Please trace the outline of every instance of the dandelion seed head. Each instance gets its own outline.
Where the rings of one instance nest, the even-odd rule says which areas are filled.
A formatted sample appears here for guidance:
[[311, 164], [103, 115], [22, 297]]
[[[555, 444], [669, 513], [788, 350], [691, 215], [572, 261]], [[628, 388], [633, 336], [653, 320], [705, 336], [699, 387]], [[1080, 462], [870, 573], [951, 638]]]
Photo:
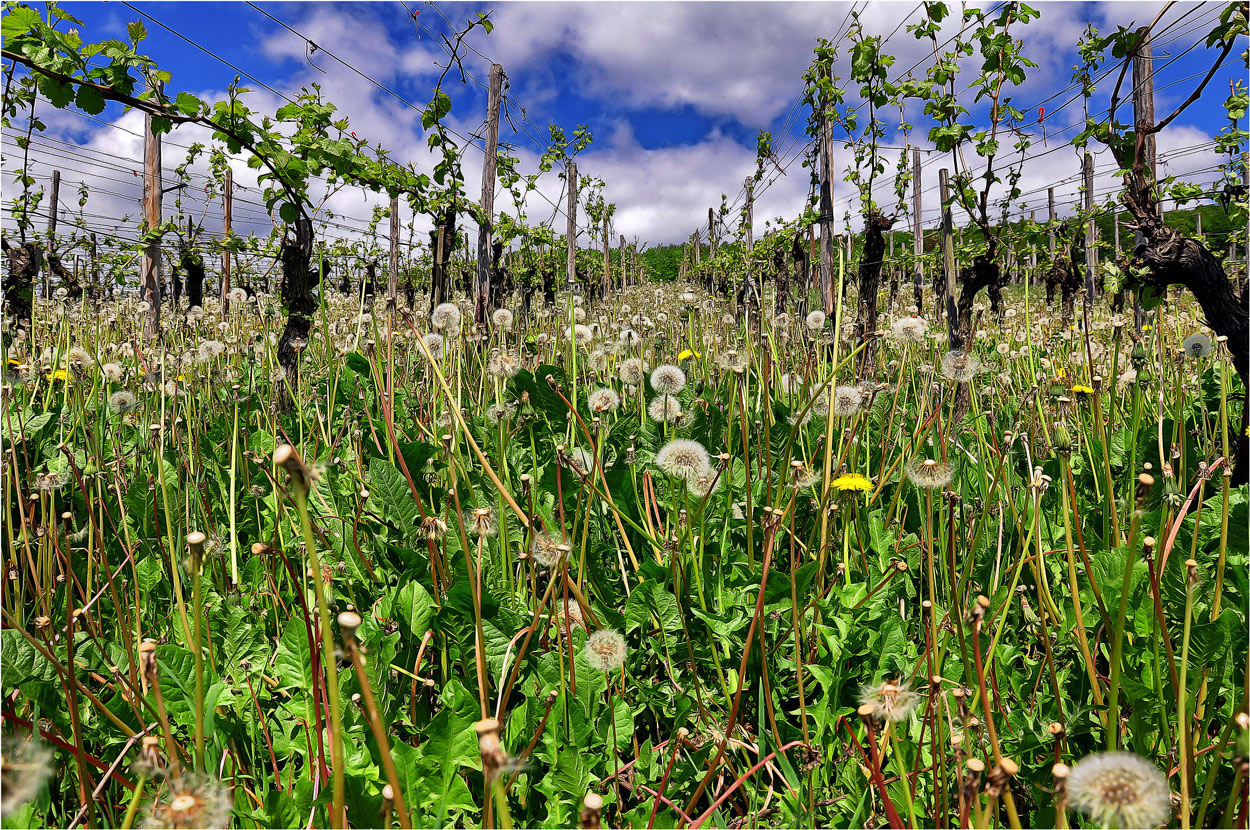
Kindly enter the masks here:
[[1127, 752], [1106, 752], [1086, 756], [1071, 768], [1067, 781], [1067, 791], [1070, 804], [1102, 826], [1128, 828], [1158, 827], [1168, 822], [1173, 814], [1170, 788], [1162, 772], [1153, 764], [1137, 755]]
[[454, 303], [447, 302], [437, 305], [431, 315], [431, 323], [435, 329], [442, 331], [455, 331], [460, 328], [462, 318], [460, 310]]
[[618, 375], [622, 382], [634, 386], [639, 385], [642, 381], [644, 374], [644, 368], [641, 359], [637, 358], [629, 358], [621, 363], [618, 371]]
[[505, 350], [494, 354], [488, 364], [487, 373], [491, 378], [502, 380], [513, 378], [519, 373], [521, 365], [518, 356]]
[[813, 332], [818, 331], [824, 327], [826, 320], [826, 316], [824, 312], [820, 310], [812, 310], [806, 317], [804, 323], [808, 330]]
[[175, 779], [168, 779], [168, 788], [155, 799], [150, 807], [143, 824], [144, 828], [170, 828], [177, 830], [196, 828], [225, 828], [228, 823], [233, 800], [228, 788], [214, 778], [200, 774], [185, 774]]
[[849, 417], [859, 412], [863, 402], [863, 395], [860, 389], [854, 386], [839, 386], [834, 389], [831, 411], [835, 417], [844, 418]]
[[678, 438], [669, 441], [656, 453], [655, 464], [665, 473], [689, 482], [699, 477], [710, 469], [709, 455], [705, 447], [700, 443], [691, 439]]
[[670, 395], [659, 395], [652, 400], [648, 407], [648, 414], [651, 420], [660, 423], [672, 423], [680, 420], [684, 414], [677, 398]]
[[504, 308], [499, 308], [492, 315], [492, 322], [495, 328], [504, 331], [509, 330], [513, 327], [514, 321], [514, 316], [511, 310]]
[[7, 734], [0, 745], [0, 817], [8, 817], [39, 795], [46, 781], [52, 773], [52, 752], [47, 746], [33, 738], [23, 739]]
[[435, 332], [424, 334], [422, 340], [432, 356], [436, 358], [440, 358], [443, 352], [444, 342], [443, 336]]
[[560, 538], [547, 533], [539, 533], [535, 536], [531, 554], [532, 558], [537, 564], [546, 569], [555, 569], [565, 557], [569, 548], [561, 542]]
[[1200, 332], [1196, 332], [1186, 337], [1183, 343], [1183, 348], [1187, 356], [1194, 359], [1198, 359], [1209, 355], [1214, 349], [1214, 345], [1208, 336]]
[[621, 402], [619, 394], [610, 388], [602, 387], [591, 392], [588, 398], [588, 405], [591, 413], [603, 413], [616, 411], [619, 407]]
[[615, 670], [623, 665], [626, 654], [626, 644], [623, 636], [617, 630], [604, 628], [594, 632], [588, 637], [584, 651], [587, 663], [596, 669], [605, 673]]
[[109, 409], [116, 414], [126, 414], [136, 409], [138, 405], [135, 395], [128, 391], [124, 390], [120, 390], [113, 393], [109, 396], [108, 403]]
[[686, 376], [683, 370], [673, 364], [664, 364], [657, 367], [651, 374], [650, 380], [652, 388], [661, 396], [676, 395], [686, 386]]
[[879, 719], [894, 722], [902, 721], [916, 708], [920, 701], [920, 695], [911, 690], [908, 683], [900, 680], [896, 682], [890, 681], [862, 687], [860, 694], [860, 705], [872, 706], [874, 715]]
[[83, 348], [79, 346], [74, 346], [69, 349], [66, 356], [66, 366], [80, 376], [86, 373], [92, 363], [91, 355]]
[[980, 360], [975, 356], [963, 350], [955, 350], [949, 352], [942, 358], [940, 370], [943, 376], [949, 380], [961, 383], [966, 383], [973, 379], [980, 370]]
[[906, 466], [906, 474], [909, 480], [916, 486], [922, 489], [938, 489], [944, 487], [950, 482], [952, 474], [950, 464], [933, 459], [915, 459]]
[[470, 533], [479, 537], [487, 537], [494, 536], [498, 530], [498, 526], [493, 509], [487, 507], [480, 507], [465, 511], [464, 520]]
[[694, 497], [701, 499], [706, 498], [714, 493], [719, 489], [722, 479], [713, 468], [708, 468], [696, 477], [687, 479], [687, 487], [690, 494]]
[[893, 322], [889, 330], [889, 336], [898, 342], [918, 344], [924, 342], [928, 326], [927, 322], [921, 318], [912, 316], [900, 318]]

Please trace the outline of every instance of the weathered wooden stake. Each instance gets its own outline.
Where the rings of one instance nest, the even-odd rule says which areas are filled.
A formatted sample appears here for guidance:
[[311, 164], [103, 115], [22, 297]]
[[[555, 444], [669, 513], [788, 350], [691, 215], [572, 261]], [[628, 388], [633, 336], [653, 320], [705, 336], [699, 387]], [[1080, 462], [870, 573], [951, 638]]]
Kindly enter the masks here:
[[1096, 226], [1093, 215], [1094, 197], [1093, 187], [1094, 175], [1093, 155], [1086, 151], [1083, 158], [1084, 205], [1087, 216], [1085, 232], [1085, 260], [1086, 272], [1085, 276], [1086, 304], [1092, 303], [1095, 286], [1094, 274], [1096, 269]]
[[389, 206], [390, 214], [389, 260], [388, 299], [388, 308], [392, 316], [397, 309], [398, 297], [399, 241], [399, 201], [397, 193], [391, 197]]
[[1056, 250], [1056, 236], [1054, 223], [1056, 219], [1056, 214], [1054, 194], [1054, 187], [1049, 187], [1047, 192], [1048, 194], [1048, 234], [1049, 254], [1053, 263]]
[[[227, 167], [225, 174], [223, 197], [224, 221], [223, 229], [225, 243], [229, 245], [232, 229], [232, 195], [233, 187], [232, 170]], [[229, 311], [229, 293], [231, 289], [231, 252], [227, 246], [223, 251], [222, 258], [222, 273], [220, 285], [220, 295], [224, 313]]]
[[914, 266], [913, 279], [915, 299], [915, 303], [918, 313], [923, 313], [923, 259], [924, 247], [922, 217], [922, 172], [919, 148], [912, 148], [913, 232], [913, 246]]
[[54, 170], [52, 176], [49, 209], [48, 226], [49, 248], [55, 249], [55, 239], [59, 209], [59, 194], [61, 175], [60, 170]]
[[941, 232], [942, 250], [942, 267], [943, 277], [938, 296], [938, 308], [946, 307], [947, 313], [947, 321], [950, 345], [952, 349], [958, 348], [962, 341], [962, 336], [959, 330], [959, 318], [953, 303], [956, 264], [955, 262], [953, 216], [949, 201], [949, 171], [943, 167], [939, 172], [939, 185], [942, 208], [942, 228]]
[[[162, 221], [162, 195], [161, 138], [153, 132], [153, 117], [150, 113], [145, 115], [143, 200], [145, 233], [154, 234]], [[160, 330], [161, 292], [161, 250], [159, 237], [153, 236], [145, 247], [141, 267], [141, 296], [148, 304], [145, 328], [145, 335], [150, 338], [156, 337]]]
[[[820, 187], [819, 196], [821, 234], [819, 288], [822, 309], [827, 316], [832, 317], [836, 313], [835, 298], [835, 275], [836, 243], [833, 232], [833, 184], [835, 177], [833, 143], [833, 121], [823, 110], [829, 105], [822, 97], [821, 104], [822, 108], [820, 141], [819, 174]], [[831, 79], [831, 67], [825, 71], [825, 78]]]
[[[497, 161], [498, 127], [503, 74], [502, 65], [492, 63], [489, 75], [489, 93], [482, 179], [481, 201], [482, 220], [479, 225], [477, 257], [477, 274], [475, 290], [476, 325], [483, 327], [488, 325], [491, 266], [491, 246], [493, 219], [493, 204]], [[395, 289], [397, 276], [393, 270], [392, 276], [390, 302], [392, 310], [396, 304]]]

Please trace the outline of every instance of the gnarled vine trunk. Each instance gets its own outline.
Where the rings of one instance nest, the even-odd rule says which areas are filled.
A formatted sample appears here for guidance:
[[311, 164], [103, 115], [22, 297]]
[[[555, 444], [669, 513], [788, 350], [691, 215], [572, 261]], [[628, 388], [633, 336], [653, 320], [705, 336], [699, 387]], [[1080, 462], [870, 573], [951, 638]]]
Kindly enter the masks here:
[[1250, 439], [1246, 434], [1247, 415], [1250, 411], [1250, 383], [1247, 378], [1250, 367], [1250, 313], [1244, 291], [1240, 297], [1220, 261], [1202, 243], [1166, 226], [1158, 209], [1157, 197], [1146, 170], [1144, 144], [1146, 134], [1140, 129], [1132, 151], [1126, 144], [1109, 144], [1121, 169], [1126, 170], [1121, 201], [1134, 219], [1132, 225], [1143, 237], [1131, 255], [1127, 273], [1138, 275], [1133, 278], [1162, 294], [1172, 285], [1182, 285], [1194, 295], [1210, 327], [1220, 336], [1224, 336], [1237, 374], [1248, 389], [1243, 405], [1242, 427], [1237, 431], [1233, 484], [1246, 483], [1250, 469]]
[[962, 348], [971, 341], [975, 332], [972, 318], [976, 295], [983, 289], [988, 290], [992, 287], [1000, 288], [1005, 279], [992, 247], [985, 253], [976, 255], [971, 264], [959, 272], [960, 293], [957, 302], [958, 328], [951, 333], [956, 336], [951, 344], [952, 349]]
[[280, 246], [279, 257], [283, 268], [281, 296], [287, 311], [287, 321], [278, 344], [277, 357], [284, 374], [283, 382], [279, 384], [277, 404], [280, 410], [289, 409], [298, 390], [299, 374], [299, 354], [307, 345], [316, 306], [313, 291], [319, 281], [319, 275], [313, 275], [310, 265], [313, 248], [313, 233], [311, 221], [301, 217], [288, 231]]
[[65, 287], [68, 299], [77, 299], [82, 296], [83, 291], [76, 274], [71, 270], [66, 268], [58, 255], [52, 252], [47, 252], [45, 259], [49, 270], [56, 276], [61, 287]]
[[861, 377], [867, 367], [872, 365], [874, 353], [874, 335], [877, 326], [879, 285], [886, 247], [885, 233], [893, 226], [893, 218], [871, 211], [866, 218], [858, 278], [859, 294], [856, 328], [857, 339], [863, 346], [859, 361]]
[[203, 264], [190, 249], [184, 249], [180, 255], [180, 269], [186, 273], [186, 291], [189, 307], [203, 307], [203, 287], [205, 276], [205, 269]]
[[34, 284], [42, 263], [42, 253], [38, 245], [33, 242], [26, 242], [12, 247], [6, 238], [3, 242], [3, 251], [8, 260], [9, 272], [8, 278], [4, 281], [3, 296], [9, 314], [15, 319], [17, 327], [26, 329], [30, 333], [32, 322]]

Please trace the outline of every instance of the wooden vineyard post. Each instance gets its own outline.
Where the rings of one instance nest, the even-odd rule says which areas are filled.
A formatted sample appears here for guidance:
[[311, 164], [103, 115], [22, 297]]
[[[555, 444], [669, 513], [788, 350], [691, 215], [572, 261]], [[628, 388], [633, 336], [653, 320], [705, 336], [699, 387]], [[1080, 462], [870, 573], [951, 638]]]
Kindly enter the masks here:
[[59, 194], [61, 175], [60, 170], [54, 170], [52, 176], [49, 207], [48, 226], [49, 248], [55, 250], [55, 239], [59, 209]]
[[1086, 295], [1085, 302], [1088, 307], [1092, 302], [1095, 288], [1094, 273], [1096, 269], [1096, 225], [1093, 215], [1094, 197], [1093, 190], [1094, 168], [1092, 153], [1086, 152], [1083, 159], [1084, 205], [1087, 216], [1085, 232], [1085, 264], [1086, 268], [1085, 283]]
[[1048, 235], [1049, 255], [1053, 266], [1053, 262], [1056, 252], [1056, 236], [1054, 223], [1056, 219], [1056, 214], [1054, 194], [1054, 187], [1049, 187], [1047, 191], [1048, 205]]
[[1113, 211], [1114, 245], [1115, 255], [1118, 260], [1121, 252], [1120, 227], [1119, 212], [1114, 210]]
[[150, 338], [156, 337], [160, 329], [161, 281], [161, 250], [157, 231], [162, 219], [161, 137], [153, 132], [153, 117], [150, 113], [145, 115], [143, 201], [145, 234], [150, 236], [144, 250], [141, 267], [141, 298], [149, 304], [146, 314], [145, 335]]
[[918, 314], [923, 312], [923, 259], [924, 247], [922, 223], [922, 172], [919, 148], [912, 148], [913, 232], [913, 248], [914, 264], [913, 281], [916, 309]]
[[220, 285], [220, 295], [224, 314], [229, 311], [229, 293], [231, 289], [231, 252], [229, 248], [232, 229], [232, 192], [233, 188], [232, 169], [226, 168], [224, 177], [223, 204], [224, 217], [223, 224], [223, 234], [226, 247], [224, 249], [222, 255], [222, 275]]
[[[833, 182], [835, 177], [833, 145], [833, 121], [825, 111], [829, 103], [822, 98], [819, 167], [819, 195], [821, 239], [820, 254], [819, 292], [822, 309], [827, 316], [835, 320], [834, 273], [836, 252], [833, 231]], [[825, 77], [831, 79], [831, 67], [826, 72]]]
[[621, 234], [618, 243], [620, 263], [620, 289], [624, 290], [626, 286], [628, 277], [626, 246], [625, 234]]
[[603, 263], [602, 296], [606, 298], [609, 292], [611, 280], [610, 265], [610, 226], [609, 219], [605, 212], [602, 231], [603, 235]]
[[694, 257], [694, 264], [697, 269], [701, 266], [701, 241], [699, 233], [697, 229], [693, 235]]
[[399, 251], [399, 202], [398, 195], [392, 195], [390, 201], [389, 268], [388, 291], [388, 309], [392, 318], [392, 324], [397, 308], [398, 286]]
[[567, 187], [568, 191], [566, 240], [567, 248], [567, 281], [570, 291], [574, 288], [576, 281], [576, 241], [577, 229], [576, 222], [578, 195], [577, 168], [575, 161], [570, 160], [567, 164]]
[[[1133, 110], [1135, 131], [1145, 134], [1144, 138], [1143, 157], [1152, 182], [1156, 180], [1156, 169], [1157, 153], [1156, 136], [1148, 131], [1155, 123], [1153, 87], [1153, 55], [1149, 26], [1144, 26], [1137, 29], [1138, 42], [1133, 61]], [[1146, 315], [1135, 290], [1134, 295], [1134, 316], [1135, 328], [1140, 331], [1146, 320]], [[1135, 246], [1145, 241], [1139, 229], [1135, 234]]]
[[943, 167], [939, 172], [939, 184], [942, 213], [941, 237], [942, 245], [942, 282], [938, 291], [938, 308], [945, 306], [947, 313], [947, 322], [950, 348], [954, 350], [962, 347], [962, 336], [959, 330], [959, 318], [953, 300], [953, 288], [955, 280], [955, 262], [953, 220], [952, 212], [949, 202], [949, 171]]
[[[475, 322], [480, 327], [487, 327], [490, 290], [491, 250], [493, 215], [493, 203], [496, 175], [500, 104], [502, 88], [503, 70], [501, 64], [491, 64], [489, 76], [489, 93], [480, 206], [482, 214], [478, 234], [477, 257], [477, 274], [475, 288]], [[395, 308], [397, 284], [397, 267], [392, 271], [390, 300], [391, 308]]]
[[748, 177], [744, 182], [746, 196], [745, 211], [745, 243], [747, 256], [747, 266], [744, 272], [744, 284], [742, 288], [743, 303], [745, 314], [749, 324], [751, 311], [758, 306], [760, 289], [755, 280], [754, 268], [749, 255], [753, 250], [753, 180]]
[[717, 251], [717, 237], [714, 210], [710, 206], [708, 210], [709, 246], [709, 255], [710, 259], [714, 259]]
[[90, 243], [90, 269], [91, 279], [89, 295], [90, 299], [95, 300], [99, 300], [102, 293], [99, 280], [98, 259], [98, 246], [96, 233], [92, 232], [89, 237]]

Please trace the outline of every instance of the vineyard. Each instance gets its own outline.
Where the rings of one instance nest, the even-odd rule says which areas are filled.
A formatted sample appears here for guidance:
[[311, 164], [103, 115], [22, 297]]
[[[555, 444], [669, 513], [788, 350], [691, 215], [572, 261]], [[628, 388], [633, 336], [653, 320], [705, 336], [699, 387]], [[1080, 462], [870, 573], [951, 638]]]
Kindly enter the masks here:
[[[1246, 827], [1250, 819], [1250, 162], [1250, 11], [1245, 3], [1058, 3], [624, 4], [597, 30], [595, 4], [321, 3], [4, 4], [2, 24], [3, 331], [0, 430], [0, 760], [3, 827], [307, 828], [516, 827]], [[619, 90], [600, 113], [586, 101], [613, 81], [569, 57], [612, 47], [701, 50], [697, 27], [670, 36], [663, 21], [704, 19], [709, 42], [754, 18], [813, 11], [822, 23], [768, 49], [765, 64], [802, 58], [758, 131], [712, 119], [709, 163], [646, 134], [678, 116], [650, 111]], [[693, 122], [753, 86], [725, 76], [712, 91], [665, 77], [662, 101]], [[517, 43], [563, 37], [564, 57], [535, 70]], [[405, 49], [413, 83], [375, 68]], [[551, 100], [533, 81], [569, 71]], [[304, 84], [260, 68], [291, 64]]]

